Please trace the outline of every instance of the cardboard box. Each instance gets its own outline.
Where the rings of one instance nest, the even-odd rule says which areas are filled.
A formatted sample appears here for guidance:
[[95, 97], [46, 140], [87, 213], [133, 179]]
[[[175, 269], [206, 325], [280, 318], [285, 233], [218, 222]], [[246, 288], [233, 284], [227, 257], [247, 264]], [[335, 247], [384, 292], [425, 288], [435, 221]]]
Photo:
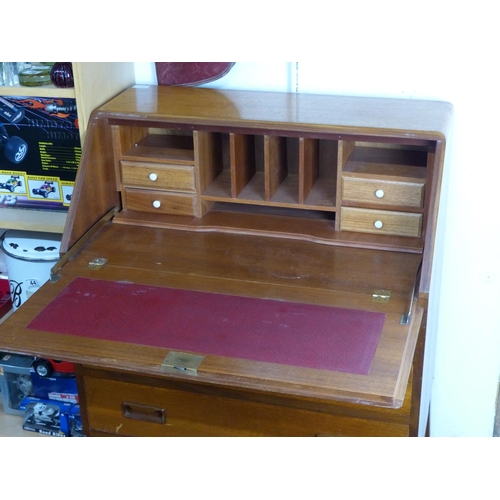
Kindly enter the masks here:
[[32, 367], [30, 374], [33, 386], [33, 395], [39, 398], [70, 403], [75, 404], [79, 402], [76, 380], [74, 374], [55, 374], [49, 377], [40, 377]]
[[81, 147], [75, 99], [4, 96], [0, 96], [0, 207], [13, 207], [48, 210], [67, 210], [71, 200], [77, 169], [80, 161]]

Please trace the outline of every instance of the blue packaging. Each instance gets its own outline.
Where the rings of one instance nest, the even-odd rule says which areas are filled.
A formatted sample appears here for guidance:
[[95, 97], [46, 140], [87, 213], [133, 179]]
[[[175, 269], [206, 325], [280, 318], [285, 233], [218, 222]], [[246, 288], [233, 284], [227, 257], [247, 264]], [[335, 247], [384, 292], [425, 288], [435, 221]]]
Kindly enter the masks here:
[[55, 374], [50, 377], [40, 377], [33, 368], [31, 370], [31, 376], [33, 388], [33, 393], [35, 397], [77, 404], [78, 402], [78, 394], [76, 380], [75, 376], [63, 374], [59, 375]]
[[19, 407], [24, 413], [23, 429], [25, 430], [53, 436], [62, 437], [70, 436], [69, 415], [70, 410], [74, 405], [70, 403], [28, 396], [22, 400]]

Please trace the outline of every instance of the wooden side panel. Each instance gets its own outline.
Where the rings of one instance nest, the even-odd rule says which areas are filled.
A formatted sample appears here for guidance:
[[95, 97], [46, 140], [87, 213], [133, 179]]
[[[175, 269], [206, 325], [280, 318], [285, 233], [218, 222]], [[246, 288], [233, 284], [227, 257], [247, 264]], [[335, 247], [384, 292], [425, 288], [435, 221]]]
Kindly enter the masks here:
[[319, 171], [319, 145], [317, 140], [301, 138], [299, 142], [299, 203], [304, 204], [305, 200], [311, 191], [318, 177]]
[[344, 140], [340, 141], [339, 140], [338, 157], [339, 173], [340, 173], [348, 161], [351, 155], [354, 150], [355, 145], [355, 141], [351, 140]]
[[110, 131], [105, 118], [100, 118], [96, 113], [87, 131], [87, 137], [83, 148], [81, 162], [77, 173], [73, 197], [69, 209], [61, 244], [61, 253], [65, 253], [98, 221], [113, 208], [120, 205], [120, 198], [117, 188], [116, 172], [114, 166], [113, 150], [110, 146], [112, 140]]
[[255, 145], [253, 136], [238, 134], [230, 134], [230, 150], [231, 172], [231, 196], [235, 199], [255, 174]]
[[[342, 183], [342, 172], [352, 153], [354, 151], [355, 141], [351, 140], [342, 140], [338, 142], [337, 161], [337, 181], [336, 185], [337, 189], [336, 197], [337, 211], [340, 211], [340, 207], [342, 199], [341, 195]], [[335, 228], [337, 231], [340, 230], [340, 219], [341, 218], [337, 217], [335, 223]]]
[[264, 139], [265, 161], [265, 200], [268, 201], [272, 198], [287, 175], [286, 139], [282, 137], [272, 136], [265, 136]]
[[195, 131], [194, 135], [195, 163], [199, 194], [202, 194], [205, 190], [217, 177], [223, 171], [222, 139], [220, 134], [212, 133], [204, 131]]
[[[425, 211], [424, 230], [423, 230], [426, 243], [424, 254], [420, 292], [428, 294], [430, 290], [430, 285], [432, 270], [432, 256], [434, 252], [435, 241], [441, 186], [445, 159], [445, 141], [437, 141], [435, 151], [430, 151], [428, 155], [428, 163], [427, 168], [428, 176], [432, 176], [432, 180], [430, 183], [428, 178], [426, 184], [426, 202]], [[449, 154], [446, 158], [449, 162]], [[449, 168], [448, 164], [445, 168]]]
[[338, 147], [339, 141], [331, 140], [320, 141], [319, 150], [319, 174], [322, 179], [331, 179], [336, 182], [337, 177]]

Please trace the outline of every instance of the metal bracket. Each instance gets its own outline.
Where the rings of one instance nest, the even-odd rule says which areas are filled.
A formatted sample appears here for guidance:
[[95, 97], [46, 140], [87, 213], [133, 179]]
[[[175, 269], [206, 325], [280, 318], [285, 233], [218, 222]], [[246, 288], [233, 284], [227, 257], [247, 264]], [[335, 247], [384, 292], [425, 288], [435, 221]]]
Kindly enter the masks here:
[[107, 259], [105, 258], [96, 258], [94, 259], [88, 263], [88, 268], [94, 270], [96, 270], [102, 268], [107, 261]]
[[422, 262], [421, 260], [416, 272], [413, 286], [406, 314], [402, 315], [400, 322], [401, 325], [405, 325], [409, 324], [411, 316], [412, 311], [412, 307], [414, 299], [418, 294], [419, 285], [420, 277], [422, 266]]
[[198, 375], [197, 370], [204, 358], [204, 356], [171, 351], [165, 358], [161, 366], [161, 371], [168, 373], [174, 373], [178, 374], [179, 372], [191, 375]]

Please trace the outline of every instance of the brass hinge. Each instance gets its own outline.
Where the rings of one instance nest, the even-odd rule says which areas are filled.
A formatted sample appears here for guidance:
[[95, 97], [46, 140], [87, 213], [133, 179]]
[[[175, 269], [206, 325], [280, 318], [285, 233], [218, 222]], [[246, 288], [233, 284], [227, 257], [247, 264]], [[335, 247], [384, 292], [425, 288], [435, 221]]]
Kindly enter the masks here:
[[390, 299], [391, 295], [391, 291], [389, 290], [382, 290], [378, 289], [380, 290], [375, 290], [372, 295], [372, 301], [375, 302], [384, 303], [388, 303]]
[[185, 373], [191, 375], [197, 375], [197, 370], [204, 358], [204, 356], [172, 351], [165, 358], [161, 366], [161, 371], [168, 373]]
[[93, 270], [97, 270], [102, 268], [105, 264], [107, 261], [107, 259], [105, 258], [95, 258], [88, 263], [88, 268]]

